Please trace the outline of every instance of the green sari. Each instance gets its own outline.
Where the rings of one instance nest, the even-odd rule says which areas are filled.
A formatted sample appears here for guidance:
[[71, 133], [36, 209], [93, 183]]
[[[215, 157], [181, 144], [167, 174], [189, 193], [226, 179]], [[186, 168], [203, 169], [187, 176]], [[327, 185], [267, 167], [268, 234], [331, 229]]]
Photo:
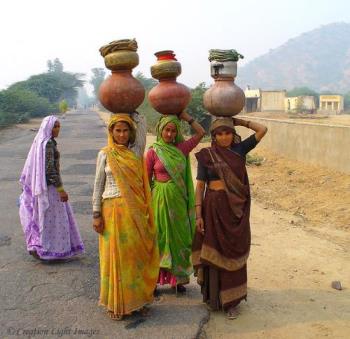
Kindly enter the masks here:
[[[158, 232], [158, 240], [161, 260], [160, 261], [160, 268], [168, 271], [175, 276], [178, 284], [189, 283], [189, 277], [193, 272], [193, 268], [191, 258], [191, 250], [195, 227], [194, 192], [189, 155], [186, 157], [175, 145], [185, 140], [180, 132], [180, 120], [175, 116], [167, 116], [160, 119], [157, 126], [157, 140], [152, 146], [154, 150], [170, 176], [171, 180], [164, 182], [159, 182], [155, 180], [152, 183], [152, 204], [155, 216], [155, 221]], [[169, 123], [174, 123], [177, 129], [177, 135], [174, 144], [169, 144], [164, 142], [161, 136], [162, 130]]]

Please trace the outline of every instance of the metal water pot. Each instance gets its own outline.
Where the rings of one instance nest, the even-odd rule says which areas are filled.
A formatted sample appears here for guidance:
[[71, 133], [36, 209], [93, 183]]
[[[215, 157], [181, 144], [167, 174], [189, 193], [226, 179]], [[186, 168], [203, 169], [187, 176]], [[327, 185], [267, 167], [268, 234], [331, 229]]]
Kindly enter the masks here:
[[237, 62], [233, 61], [226, 61], [222, 62], [214, 60], [210, 62], [211, 74], [211, 75], [214, 79], [221, 78], [225, 78], [232, 79], [232, 80], [236, 77], [237, 73]]

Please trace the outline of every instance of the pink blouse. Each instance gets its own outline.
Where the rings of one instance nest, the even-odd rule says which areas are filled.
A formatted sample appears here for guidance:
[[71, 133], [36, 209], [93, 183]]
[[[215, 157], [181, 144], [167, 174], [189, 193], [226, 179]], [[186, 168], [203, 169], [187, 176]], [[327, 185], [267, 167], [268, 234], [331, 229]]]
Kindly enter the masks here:
[[[156, 153], [153, 148], [150, 148], [146, 155], [146, 165], [149, 178], [152, 179], [154, 174], [156, 180], [161, 182], [165, 182], [171, 179], [171, 178], [164, 166], [158, 157]], [[189, 139], [176, 145], [177, 148], [182, 151], [185, 156], [188, 156], [191, 151], [197, 146], [200, 140], [195, 135]]]

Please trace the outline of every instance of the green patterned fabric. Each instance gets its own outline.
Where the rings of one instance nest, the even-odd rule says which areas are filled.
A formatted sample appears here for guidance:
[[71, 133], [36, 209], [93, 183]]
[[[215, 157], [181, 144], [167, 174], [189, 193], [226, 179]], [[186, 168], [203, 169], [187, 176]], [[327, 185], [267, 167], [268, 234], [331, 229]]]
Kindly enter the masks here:
[[[192, 241], [195, 229], [194, 192], [189, 155], [187, 157], [175, 146], [184, 140], [180, 130], [180, 120], [175, 116], [165, 116], [160, 119], [157, 126], [157, 140], [152, 146], [158, 157], [172, 179], [165, 183], [154, 181], [152, 184], [152, 203], [155, 216], [155, 221], [158, 231], [159, 248], [161, 257], [160, 267], [168, 270], [178, 278], [188, 277], [192, 272], [191, 251]], [[177, 135], [174, 144], [169, 144], [164, 141], [161, 136], [162, 130], [169, 123], [174, 123], [177, 129]]]

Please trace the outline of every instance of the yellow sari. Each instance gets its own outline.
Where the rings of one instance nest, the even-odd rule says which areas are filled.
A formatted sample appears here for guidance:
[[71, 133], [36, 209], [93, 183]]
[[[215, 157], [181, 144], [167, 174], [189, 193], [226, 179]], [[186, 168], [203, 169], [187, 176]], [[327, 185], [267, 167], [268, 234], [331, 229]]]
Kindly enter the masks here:
[[109, 127], [108, 146], [103, 149], [107, 155], [107, 160], [116, 183], [121, 193], [120, 197], [103, 200], [102, 206], [102, 215], [104, 222], [104, 232], [99, 238], [100, 270], [100, 299], [99, 304], [106, 306], [108, 310], [119, 316], [125, 315], [142, 308], [144, 305], [153, 301], [153, 292], [155, 288], [159, 271], [159, 256], [156, 233], [151, 206], [151, 195], [143, 159], [139, 159], [134, 153], [125, 146], [114, 143], [110, 128], [117, 122], [122, 121], [128, 123], [133, 133], [135, 131], [133, 121], [126, 115], [117, 115], [110, 120]]

